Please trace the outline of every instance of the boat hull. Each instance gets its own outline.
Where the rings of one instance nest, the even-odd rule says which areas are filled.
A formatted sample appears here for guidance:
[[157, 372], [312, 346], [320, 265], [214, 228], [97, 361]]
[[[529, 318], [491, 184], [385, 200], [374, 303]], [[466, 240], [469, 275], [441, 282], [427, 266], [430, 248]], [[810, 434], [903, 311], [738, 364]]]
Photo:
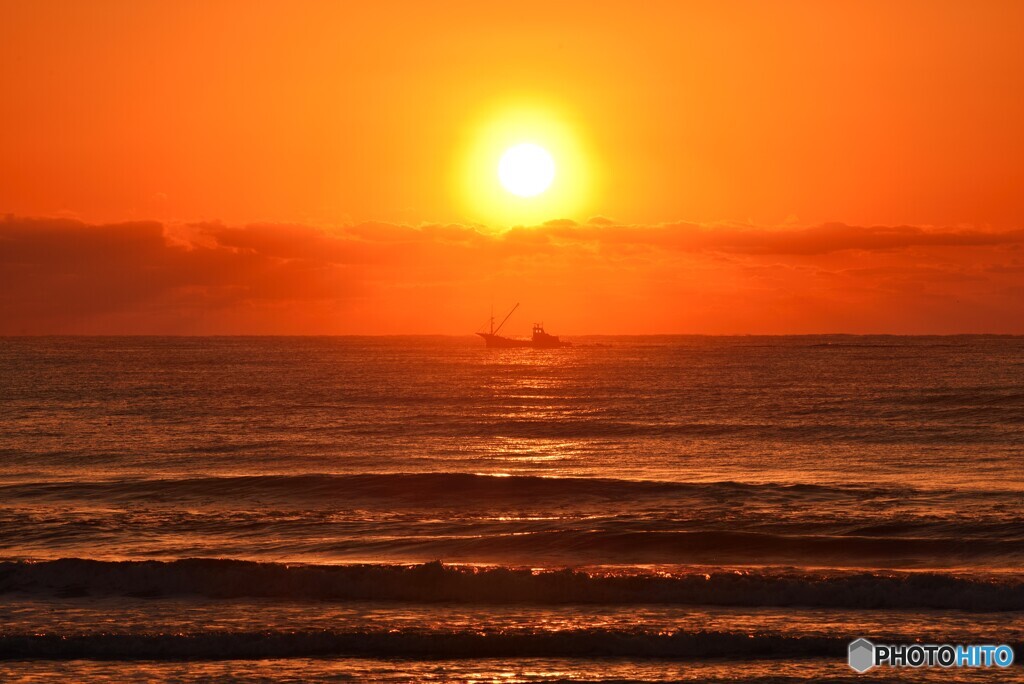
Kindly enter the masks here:
[[476, 333], [484, 339], [488, 348], [511, 348], [534, 347], [533, 342], [530, 340], [508, 338], [488, 333]]
[[[486, 347], [491, 348], [558, 348], [571, 346], [571, 343], [561, 341], [557, 339], [532, 340], [508, 338], [488, 333], [475, 333], [485, 340]], [[546, 337], [552, 338], [555, 336], [547, 336]]]

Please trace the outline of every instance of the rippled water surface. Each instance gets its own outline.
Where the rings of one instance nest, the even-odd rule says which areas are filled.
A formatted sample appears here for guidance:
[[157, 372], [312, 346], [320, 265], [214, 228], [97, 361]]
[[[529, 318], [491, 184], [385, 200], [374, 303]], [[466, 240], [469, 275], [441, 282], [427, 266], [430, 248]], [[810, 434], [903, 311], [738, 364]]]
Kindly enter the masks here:
[[[583, 338], [564, 350], [486, 350], [474, 339], [450, 338], [9, 338], [0, 345], [0, 674], [39, 679], [250, 678], [521, 681], [594, 679], [800, 681], [853, 675], [844, 662], [845, 643], [856, 636], [1021, 643], [1024, 637], [1024, 337]], [[918, 671], [920, 680], [995, 677], [994, 673]], [[263, 659], [243, 672], [224, 660]]]

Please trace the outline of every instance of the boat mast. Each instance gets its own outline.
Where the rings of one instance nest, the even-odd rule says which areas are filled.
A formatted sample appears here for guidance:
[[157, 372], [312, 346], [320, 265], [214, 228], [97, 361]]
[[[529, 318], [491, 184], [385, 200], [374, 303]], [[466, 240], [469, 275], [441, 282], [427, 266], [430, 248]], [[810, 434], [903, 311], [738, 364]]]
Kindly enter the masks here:
[[[517, 303], [501, 322], [497, 329], [492, 330], [492, 335], [497, 333], [512, 314], [518, 307], [520, 303]], [[493, 325], [493, 316], [492, 318], [492, 327]]]

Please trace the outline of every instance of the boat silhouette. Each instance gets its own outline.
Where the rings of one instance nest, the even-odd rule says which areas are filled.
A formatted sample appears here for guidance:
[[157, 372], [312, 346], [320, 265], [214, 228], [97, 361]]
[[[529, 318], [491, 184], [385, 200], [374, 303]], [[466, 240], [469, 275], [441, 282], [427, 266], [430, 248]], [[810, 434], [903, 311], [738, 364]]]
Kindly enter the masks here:
[[488, 348], [557, 348], [571, 346], [571, 342], [561, 341], [558, 336], [546, 333], [541, 322], [533, 325], [532, 335], [530, 339], [509, 338], [498, 334], [501, 328], [519, 306], [518, 302], [495, 329], [493, 311], [489, 321], [489, 331], [475, 333], [484, 339]]

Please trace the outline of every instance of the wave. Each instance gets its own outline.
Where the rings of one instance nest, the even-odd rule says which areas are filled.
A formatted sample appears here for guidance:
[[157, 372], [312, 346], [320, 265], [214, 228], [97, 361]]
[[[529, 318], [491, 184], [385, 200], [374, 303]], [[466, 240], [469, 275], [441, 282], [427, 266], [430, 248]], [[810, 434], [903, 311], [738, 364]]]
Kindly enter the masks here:
[[624, 501], [656, 497], [711, 497], [760, 496], [779, 498], [799, 498], [814, 497], [863, 499], [901, 494], [906, 490], [860, 486], [832, 486], [812, 484], [750, 484], [731, 481], [692, 483], [576, 477], [504, 476], [458, 473], [381, 473], [377, 474], [324, 474], [203, 477], [178, 479], [149, 479], [37, 482], [0, 485], [0, 497], [7, 501], [30, 499], [61, 501], [72, 499], [139, 501], [153, 502], [228, 496], [235, 498], [296, 498], [306, 501], [321, 499], [379, 500], [415, 503], [511, 500], [545, 501], [590, 500]]
[[[452, 561], [548, 565], [676, 563], [832, 565], [836, 567], [948, 567], [960, 565], [1012, 567], [1024, 561], [1024, 532], [1017, 511], [1020, 491], [929, 490], [871, 484], [847, 485], [653, 481], [579, 477], [499, 476], [462, 473], [385, 473], [282, 475], [18, 483], [1, 486], [0, 547], [14, 557], [70, 555], [94, 555], [88, 550], [96, 540], [115, 546], [107, 557], [155, 556], [162, 557], [216, 556], [253, 559], [316, 558], [331, 561], [372, 559], [393, 562]], [[918, 505], [919, 511], [894, 519], [890, 513], [895, 501]], [[141, 534], [160, 550], [149, 554], [137, 550]], [[955, 517], [934, 515], [935, 510], [962, 512]], [[96, 510], [100, 501], [116, 512]], [[42, 501], [50, 510], [37, 510]]]
[[274, 598], [291, 600], [445, 602], [492, 604], [667, 604], [772, 607], [788, 606], [894, 610], [947, 609], [993, 612], [1024, 610], [1024, 576], [982, 577], [937, 573], [857, 572], [815, 573], [777, 570], [660, 573], [641, 570], [610, 572], [566, 569], [542, 571], [504, 567], [449, 566], [434, 562], [418, 565], [359, 564], [349, 565], [293, 565], [221, 559], [188, 559], [173, 561], [100, 561], [84, 559], [64, 559], [44, 562], [0, 561], [0, 592], [71, 598], [85, 596], [123, 596], [141, 598], [192, 596], [220, 599], [241, 598]]
[[127, 634], [111, 633], [89, 634], [0, 634], [0, 659], [135, 659], [158, 660], [197, 659], [244, 659], [333, 656], [439, 658], [526, 657], [631, 657], [681, 659], [713, 657], [756, 658], [842, 657], [849, 639], [836, 637], [757, 634], [711, 631], [661, 633], [638, 630], [583, 629], [552, 631], [517, 630], [485, 632], [474, 631], [370, 630], [229, 631], [202, 631], [189, 633]]
[[[128, 532], [104, 533], [105, 529], [124, 524], [127, 518], [97, 523], [92, 520], [15, 523], [0, 518], [0, 535], [18, 543], [0, 542], [9, 559], [31, 557], [36, 549], [40, 559], [87, 553], [98, 543], [107, 545], [101, 558], [124, 557], [176, 558], [201, 557], [230, 557], [249, 560], [319, 559], [323, 562], [356, 562], [372, 559], [378, 562], [413, 563], [441, 559], [449, 562], [530, 565], [536, 567], [667, 564], [740, 565], [788, 564], [813, 567], [938, 569], [965, 566], [990, 569], [1019, 567], [1024, 558], [1024, 539], [1020, 538], [1019, 523], [984, 527], [957, 524], [879, 525], [861, 529], [869, 536], [808, 531], [815, 523], [784, 524], [782, 531], [652, 530], [648, 521], [586, 519], [559, 530], [549, 520], [506, 522], [439, 522], [443, 529], [426, 531], [416, 522], [368, 520], [338, 524], [286, 514], [278, 521], [261, 514], [224, 517], [217, 513], [206, 515], [172, 515], [155, 520], [145, 513]], [[150, 552], [140, 551], [131, 530], [153, 526], [162, 530]], [[929, 526], [942, 528], [932, 536], [924, 536]], [[387, 533], [380, 535], [381, 525], [387, 525]], [[988, 539], [976, 535], [987, 530]]]
[[326, 554], [345, 549], [358, 554], [389, 554], [418, 559], [436, 557], [452, 559], [515, 560], [577, 559], [582, 563], [620, 563], [643, 564], [668, 563], [700, 563], [829, 562], [845, 567], [876, 564], [910, 566], [968, 561], [1007, 565], [1024, 560], [1024, 540], [951, 537], [928, 538], [904, 536], [880, 537], [845, 535], [785, 534], [743, 531], [669, 531], [617, 529], [597, 530], [552, 530], [441, 538], [390, 538], [383, 541], [327, 542], [316, 549]]
[[[726, 439], [752, 443], [754, 448], [767, 441], [784, 441], [794, 443], [848, 442], [863, 445], [905, 444], [909, 441], [921, 444], [947, 444], [953, 441], [966, 444], [991, 443], [994, 431], [1015, 429], [1019, 424], [1019, 412], [989, 415], [991, 425], [968, 425], [943, 422], [941, 414], [936, 416], [919, 413], [915, 406], [893, 405], [898, 420], [888, 422], [885, 430], [878, 430], [877, 415], [851, 413], [845, 408], [830, 412], [797, 409], [787, 415], [779, 414], [770, 418], [752, 416], [747, 423], [727, 419], [699, 422], [674, 421], [668, 416], [649, 421], [601, 417], [567, 416], [526, 418], [506, 418], [494, 416], [488, 419], [447, 417], [443, 420], [434, 420], [425, 416], [417, 416], [400, 427], [400, 434], [426, 438], [454, 439], [505, 438], [530, 438], [560, 440], [591, 439]], [[348, 433], [367, 439], [395, 439], [396, 426], [384, 422], [351, 428]], [[574, 397], [561, 397], [559, 401], [574, 402]]]

